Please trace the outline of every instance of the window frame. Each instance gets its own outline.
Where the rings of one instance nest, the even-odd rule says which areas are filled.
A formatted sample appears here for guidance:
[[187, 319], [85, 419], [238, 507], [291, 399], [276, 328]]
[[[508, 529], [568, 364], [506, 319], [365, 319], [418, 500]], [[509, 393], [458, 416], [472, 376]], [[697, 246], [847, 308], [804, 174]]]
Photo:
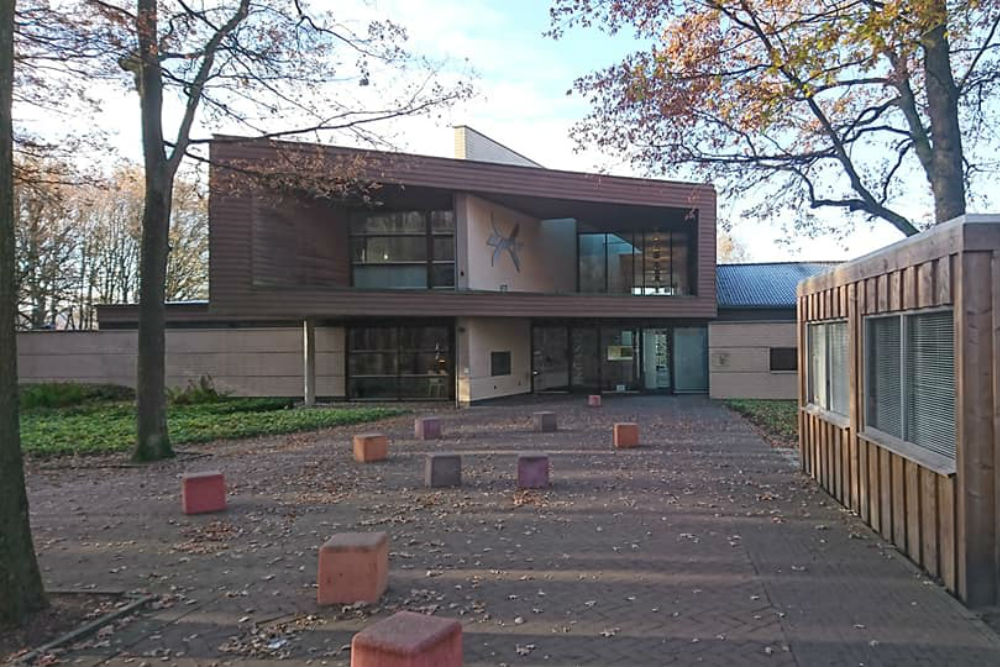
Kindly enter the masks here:
[[[455, 290], [457, 286], [457, 262], [456, 233], [457, 217], [454, 209], [410, 209], [394, 211], [353, 211], [348, 230], [348, 254], [350, 266], [350, 285], [352, 289], [367, 290]], [[354, 252], [357, 240], [366, 241], [370, 238], [391, 238], [424, 239], [425, 259], [372, 262], [355, 259]], [[355, 270], [360, 267], [415, 267], [424, 266], [425, 285], [417, 287], [394, 286], [384, 287], [360, 287], [356, 285]], [[407, 231], [394, 232], [388, 231], [357, 231], [355, 222], [373, 216], [388, 214], [416, 214], [421, 217], [423, 224], [423, 232]], [[437, 259], [434, 252], [435, 241], [450, 237], [452, 245], [451, 259]], [[450, 265], [452, 269], [451, 285], [435, 285], [435, 267]], [[452, 219], [452, 229], [448, 231], [435, 230], [433, 217], [435, 213], [449, 213]]]
[[[499, 377], [510, 376], [512, 373], [512, 355], [510, 350], [490, 351], [490, 377]], [[506, 368], [505, 372], [498, 372], [498, 359], [505, 360], [500, 365]]]
[[[885, 445], [910, 458], [943, 474], [953, 473], [957, 458], [957, 417], [955, 421], [955, 455], [951, 457], [910, 440], [910, 411], [908, 391], [913, 380], [908, 377], [908, 356], [911, 349], [910, 340], [911, 318], [948, 312], [952, 318], [952, 353], [954, 358], [956, 340], [954, 310], [952, 306], [936, 307], [867, 315], [862, 317], [863, 337], [862, 359], [863, 363], [863, 409], [860, 416], [862, 436]], [[873, 368], [869, 364], [870, 354], [872, 350], [871, 332], [869, 326], [871, 320], [896, 318], [899, 322], [899, 355], [900, 393], [899, 397], [900, 421], [900, 434], [896, 435], [871, 424], [871, 408], [870, 399]]]
[[[840, 420], [844, 418], [849, 418], [850, 408], [850, 398], [849, 375], [846, 368], [842, 371], [846, 374], [845, 383], [848, 387], [847, 403], [843, 412], [833, 408], [833, 384], [831, 372], [831, 342], [834, 338], [830, 335], [829, 327], [836, 325], [843, 325], [846, 330], [847, 357], [849, 357], [850, 339], [851, 334], [849, 320], [845, 318], [807, 322], [806, 339], [806, 404], [811, 407], [835, 416]], [[817, 403], [815, 390], [816, 382], [813, 371], [812, 354], [814, 330], [823, 327], [823, 401]]]

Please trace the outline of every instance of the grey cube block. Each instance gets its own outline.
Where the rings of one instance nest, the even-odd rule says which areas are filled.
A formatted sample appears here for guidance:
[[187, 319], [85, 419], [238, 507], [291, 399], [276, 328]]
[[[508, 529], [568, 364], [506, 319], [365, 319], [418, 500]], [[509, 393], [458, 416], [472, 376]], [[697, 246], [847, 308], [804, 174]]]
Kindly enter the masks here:
[[539, 411], [534, 413], [534, 422], [535, 430], [541, 432], [553, 432], [557, 430], [557, 424], [556, 413], [549, 411]]
[[427, 455], [425, 462], [425, 486], [436, 488], [461, 486], [461, 455], [453, 453], [432, 453]]

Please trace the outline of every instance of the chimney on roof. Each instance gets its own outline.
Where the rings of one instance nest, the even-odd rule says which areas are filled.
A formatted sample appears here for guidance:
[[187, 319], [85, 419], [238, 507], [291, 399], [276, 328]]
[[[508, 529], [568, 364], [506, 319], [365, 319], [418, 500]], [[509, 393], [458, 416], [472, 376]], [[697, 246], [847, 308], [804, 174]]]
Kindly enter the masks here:
[[518, 153], [468, 126], [461, 125], [454, 127], [454, 152], [455, 158], [486, 162], [491, 162], [540, 168], [542, 165]]

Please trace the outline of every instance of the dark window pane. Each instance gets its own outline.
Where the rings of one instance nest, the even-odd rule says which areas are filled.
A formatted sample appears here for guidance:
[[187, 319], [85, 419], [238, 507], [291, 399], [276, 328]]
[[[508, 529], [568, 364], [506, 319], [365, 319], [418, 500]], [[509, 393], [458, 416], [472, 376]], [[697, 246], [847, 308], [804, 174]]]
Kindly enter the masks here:
[[497, 352], [491, 352], [491, 376], [505, 376], [511, 374], [511, 353], [508, 351], [503, 351]]
[[349, 390], [349, 394], [352, 398], [361, 399], [395, 399], [398, 393], [397, 380], [393, 377], [386, 377], [382, 378], [351, 378]]
[[425, 214], [421, 212], [381, 212], [377, 213], [358, 213], [351, 220], [351, 232], [355, 234], [425, 234], [427, 229]]
[[369, 265], [355, 266], [353, 270], [353, 283], [355, 287], [378, 289], [418, 289], [427, 287], [427, 269], [425, 263], [416, 265]]
[[454, 260], [455, 256], [455, 244], [453, 236], [433, 237], [433, 259], [437, 261], [444, 260]]
[[678, 295], [688, 295], [693, 293], [690, 282], [690, 236], [686, 234], [673, 232], [671, 236], [671, 281], [672, 293]]
[[632, 234], [607, 234], [607, 292], [615, 294], [632, 294], [634, 260], [633, 256], [634, 248], [631, 242]]
[[393, 352], [353, 352], [348, 359], [350, 376], [379, 375], [388, 375], [393, 376], [397, 374], [397, 354]]
[[417, 376], [436, 375], [447, 375], [450, 369], [447, 349], [440, 352], [401, 352], [399, 363], [400, 374]]
[[441, 326], [419, 327], [400, 327], [400, 347], [405, 350], [418, 351], [441, 351], [446, 352], [449, 348], [449, 328]]
[[438, 263], [431, 266], [431, 287], [455, 287], [455, 268], [453, 263]]
[[887, 317], [868, 319], [867, 360], [868, 374], [867, 417], [868, 424], [893, 436], [903, 438], [902, 428], [900, 348], [901, 344], [900, 317]]
[[453, 233], [455, 230], [455, 221], [453, 212], [449, 210], [445, 211], [434, 211], [430, 213], [431, 223], [431, 230], [435, 233]]
[[582, 234], [578, 236], [579, 252], [579, 287], [581, 293], [602, 293], [606, 291], [605, 272], [605, 234]]
[[396, 237], [372, 237], [360, 238], [356, 237], [352, 239], [352, 259], [356, 262], [372, 264], [407, 262], [424, 262], [427, 258], [427, 240], [425, 236], [398, 236]]
[[399, 399], [424, 400], [447, 399], [450, 395], [450, 377], [446, 376], [436, 377], [404, 377], [399, 379]]
[[789, 348], [770, 348], [770, 371], [796, 371], [798, 367], [797, 363], [798, 359], [798, 353], [797, 348]]
[[350, 338], [349, 343], [351, 351], [362, 350], [395, 350], [397, 346], [397, 329], [390, 327], [351, 327], [350, 332]]

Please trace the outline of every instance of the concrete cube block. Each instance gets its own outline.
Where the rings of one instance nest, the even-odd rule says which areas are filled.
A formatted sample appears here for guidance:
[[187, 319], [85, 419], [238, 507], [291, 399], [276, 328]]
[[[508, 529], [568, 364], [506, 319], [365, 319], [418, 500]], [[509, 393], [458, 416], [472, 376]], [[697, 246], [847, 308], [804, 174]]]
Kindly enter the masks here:
[[461, 455], [453, 453], [440, 452], [428, 454], [425, 460], [425, 487], [454, 487], [461, 486]]
[[534, 489], [547, 488], [549, 484], [549, 459], [546, 453], [523, 453], [518, 456], [517, 467], [518, 487], [524, 489]]
[[208, 471], [197, 473], [190, 473], [182, 475], [182, 509], [185, 514], [196, 514], [222, 511], [226, 509], [226, 493], [224, 477], [221, 472], [213, 471]]
[[399, 611], [393, 615], [367, 627], [352, 638], [351, 647], [351, 667], [460, 667], [463, 661], [462, 640], [462, 626], [458, 620], [438, 617], [409, 611]]
[[615, 448], [621, 449], [626, 448], [633, 448], [639, 446], [639, 428], [637, 423], [615, 423], [613, 429], [613, 439]]
[[378, 433], [364, 433], [353, 436], [353, 449], [354, 457], [356, 461], [365, 463], [385, 460], [388, 456], [388, 439], [385, 435]]
[[441, 420], [437, 417], [421, 417], [414, 420], [414, 434], [416, 439], [423, 440], [437, 439], [441, 438], [442, 430]]
[[381, 596], [388, 586], [388, 535], [384, 532], [342, 533], [335, 535], [320, 547], [317, 578], [317, 601], [319, 605], [340, 604], [350, 604], [361, 601], [375, 603]]
[[588, 407], [602, 407], [602, 399], [601, 395], [597, 394], [595, 395], [588, 395]]
[[557, 422], [556, 413], [549, 411], [538, 411], [533, 413], [535, 430], [539, 432], [553, 432], [557, 431]]

